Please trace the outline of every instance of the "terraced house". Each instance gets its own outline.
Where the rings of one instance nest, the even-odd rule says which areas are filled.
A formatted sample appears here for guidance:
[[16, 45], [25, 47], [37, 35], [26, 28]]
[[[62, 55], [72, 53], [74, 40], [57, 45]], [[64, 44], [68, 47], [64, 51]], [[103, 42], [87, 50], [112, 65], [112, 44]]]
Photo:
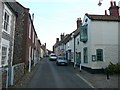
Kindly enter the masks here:
[[[108, 10], [110, 14], [107, 14], [107, 10], [105, 10], [105, 15], [101, 15], [89, 14], [86, 13], [84, 16], [84, 18], [81, 24], [80, 25], [77, 21], [77, 29], [71, 33], [68, 40], [66, 40], [66, 44], [64, 44], [65, 46], [66, 47], [64, 52], [67, 52], [66, 55], [67, 53], [69, 54], [65, 56], [68, 58], [71, 57], [71, 62], [73, 62], [74, 66], [79, 65], [81, 64], [82, 68], [82, 69], [86, 69], [88, 71], [92, 73], [98, 73], [103, 72], [104, 68], [106, 68], [110, 63], [110, 62], [114, 64], [118, 63], [118, 36], [120, 21], [119, 10], [119, 6], [116, 5], [116, 2], [112, 2], [111, 0], [110, 5], [111, 5]], [[68, 52], [69, 50], [71, 52]], [[56, 43], [55, 45], [57, 45]], [[54, 51], [56, 51], [55, 49]]]
[[3, 81], [2, 83], [3, 87], [7, 87], [9, 85], [11, 77], [11, 68], [13, 60], [13, 56], [14, 44], [14, 38], [15, 30], [16, 16], [17, 16], [16, 14], [9, 4], [10, 3], [4, 2], [2, 2], [0, 3], [2, 15], [0, 16], [2, 16], [1, 25], [2, 25], [1, 28], [1, 32], [2, 30], [1, 37], [2, 35], [0, 42], [1, 49], [0, 53], [1, 51], [0, 56], [1, 56], [0, 59], [0, 67], [2, 67], [3, 74], [2, 81]]
[[82, 62], [82, 66], [89, 70], [93, 73], [98, 72], [98, 71], [103, 69], [109, 65], [110, 63], [110, 62], [115, 64], [118, 63], [118, 35], [120, 19], [118, 9], [119, 11], [119, 7], [117, 5], [116, 7], [116, 2], [111, 2], [111, 5], [109, 9], [110, 15], [107, 14], [106, 9], [105, 11], [105, 15], [95, 15], [85, 14], [82, 26], [80, 28], [80, 41], [82, 42], [81, 49], [82, 54], [81, 58]]
[[[41, 55], [41, 44], [40, 40], [39, 40], [33, 24], [34, 18], [34, 14], [30, 15], [29, 10], [29, 8], [26, 8], [19, 3], [13, 0], [15, 2], [0, 2], [0, 9], [2, 13], [0, 13], [1, 17], [2, 17], [0, 21], [1, 22], [0, 27], [0, 55], [0, 76], [2, 73], [2, 77], [0, 81], [0, 86], [2, 83], [3, 88], [13, 85], [19, 81], [26, 73], [28, 71], [30, 72], [32, 67], [33, 67], [37, 64], [40, 59]], [[3, 74], [2, 72], [3, 70]]]

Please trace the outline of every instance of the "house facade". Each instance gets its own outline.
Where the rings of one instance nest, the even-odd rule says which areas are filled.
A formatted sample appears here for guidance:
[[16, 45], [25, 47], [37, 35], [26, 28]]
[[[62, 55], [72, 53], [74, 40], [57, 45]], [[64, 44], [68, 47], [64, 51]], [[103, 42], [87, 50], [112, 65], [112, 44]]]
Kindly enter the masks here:
[[[105, 15], [100, 15], [88, 14], [86, 13], [82, 22], [80, 19], [81, 18], [78, 18], [77, 23], [77, 29], [70, 34], [70, 37], [72, 37], [64, 41], [66, 56], [68, 60], [71, 56], [71, 62], [73, 62], [74, 66], [81, 64], [82, 68], [87, 70], [91, 72], [92, 73], [98, 73], [102, 71], [111, 63], [115, 64], [118, 63], [118, 52], [120, 52], [118, 48], [119, 44], [118, 36], [120, 25], [119, 7], [116, 4], [116, 2], [112, 2], [111, 0], [110, 5], [111, 5], [108, 10], [110, 14], [108, 16], [106, 9], [105, 11]], [[60, 45], [56, 46], [56, 53], [57, 51], [59, 46]], [[56, 45], [59, 43], [55, 44]]]
[[16, 2], [9, 2], [9, 3], [12, 8], [17, 14], [16, 25], [15, 29], [14, 44], [13, 63], [12, 61], [12, 76], [11, 85], [12, 85], [20, 80], [26, 73], [28, 71], [30, 72], [32, 67], [36, 65], [38, 57], [38, 44], [41, 44], [37, 42], [39, 41], [38, 40], [37, 33], [36, 33], [33, 22], [34, 20], [34, 14], [32, 14], [32, 17], [29, 12], [29, 8], [27, 8], [21, 5], [20, 3]]
[[[118, 26], [119, 19], [117, 17], [115, 20], [115, 16], [96, 15], [90, 15], [86, 14], [83, 21], [83, 25], [81, 27], [80, 32], [80, 41], [83, 42], [81, 46], [81, 58], [82, 62], [81, 62], [83, 67], [86, 67], [92, 70], [97, 69], [103, 69], [107, 67], [110, 63], [110, 62], [114, 63], [114, 64], [118, 62], [118, 29], [119, 31]], [[85, 22], [86, 21], [88, 22]]]
[[118, 6], [116, 6], [116, 3], [111, 2], [111, 7], [109, 8], [110, 14], [109, 16], [106, 12], [105, 10], [105, 15], [95, 15], [85, 14], [82, 26], [80, 28], [80, 41], [82, 42], [81, 47], [81, 62], [82, 66], [88, 70], [89, 70], [93, 73], [101, 69], [101, 70], [107, 67], [110, 63], [110, 62], [114, 64], [118, 63], [118, 35], [120, 19], [118, 15], [119, 15], [118, 10]]
[[2, 18], [1, 29], [2, 34], [1, 32], [1, 38], [0, 43], [1, 41], [0, 46], [1, 46], [0, 49], [1, 47], [0, 55], [1, 53], [0, 57], [1, 55], [0, 60], [0, 67], [2, 67], [2, 71], [3, 71], [2, 75], [3, 83], [2, 81], [3, 85], [1, 86], [5, 88], [8, 87], [11, 81], [11, 68], [13, 60], [13, 56], [14, 44], [14, 38], [15, 30], [16, 16], [17, 16], [16, 14], [9, 4], [10, 3], [5, 2], [1, 2], [0, 1], [1, 5]]

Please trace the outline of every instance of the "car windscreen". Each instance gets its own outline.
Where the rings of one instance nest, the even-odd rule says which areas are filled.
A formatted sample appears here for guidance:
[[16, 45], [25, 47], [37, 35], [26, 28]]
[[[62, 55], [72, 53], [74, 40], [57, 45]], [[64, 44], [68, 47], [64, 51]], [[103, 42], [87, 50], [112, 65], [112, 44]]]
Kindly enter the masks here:
[[58, 57], [58, 59], [61, 59], [65, 60], [65, 57]]
[[56, 55], [52, 55], [50, 56], [56, 57]]

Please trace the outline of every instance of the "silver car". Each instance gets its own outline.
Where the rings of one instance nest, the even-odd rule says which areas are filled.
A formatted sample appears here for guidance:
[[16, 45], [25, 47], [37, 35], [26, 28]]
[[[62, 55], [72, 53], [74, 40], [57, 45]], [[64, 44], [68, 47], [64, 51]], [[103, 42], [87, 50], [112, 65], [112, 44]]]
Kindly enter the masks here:
[[66, 60], [64, 56], [58, 56], [57, 60], [56, 61], [56, 65], [63, 65], [67, 66], [68, 65], [68, 61]]
[[49, 60], [53, 61], [54, 59], [54, 61], [57, 60], [57, 56], [55, 54], [51, 54], [49, 57]]

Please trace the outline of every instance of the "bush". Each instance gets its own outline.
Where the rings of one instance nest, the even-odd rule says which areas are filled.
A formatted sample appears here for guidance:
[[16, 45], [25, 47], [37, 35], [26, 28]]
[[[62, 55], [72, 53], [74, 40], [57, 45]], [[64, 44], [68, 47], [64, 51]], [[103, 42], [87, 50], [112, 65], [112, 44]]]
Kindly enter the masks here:
[[114, 74], [120, 74], [120, 63], [114, 64], [110, 62], [110, 65], [109, 63], [108, 67], [105, 68], [105, 73]]

